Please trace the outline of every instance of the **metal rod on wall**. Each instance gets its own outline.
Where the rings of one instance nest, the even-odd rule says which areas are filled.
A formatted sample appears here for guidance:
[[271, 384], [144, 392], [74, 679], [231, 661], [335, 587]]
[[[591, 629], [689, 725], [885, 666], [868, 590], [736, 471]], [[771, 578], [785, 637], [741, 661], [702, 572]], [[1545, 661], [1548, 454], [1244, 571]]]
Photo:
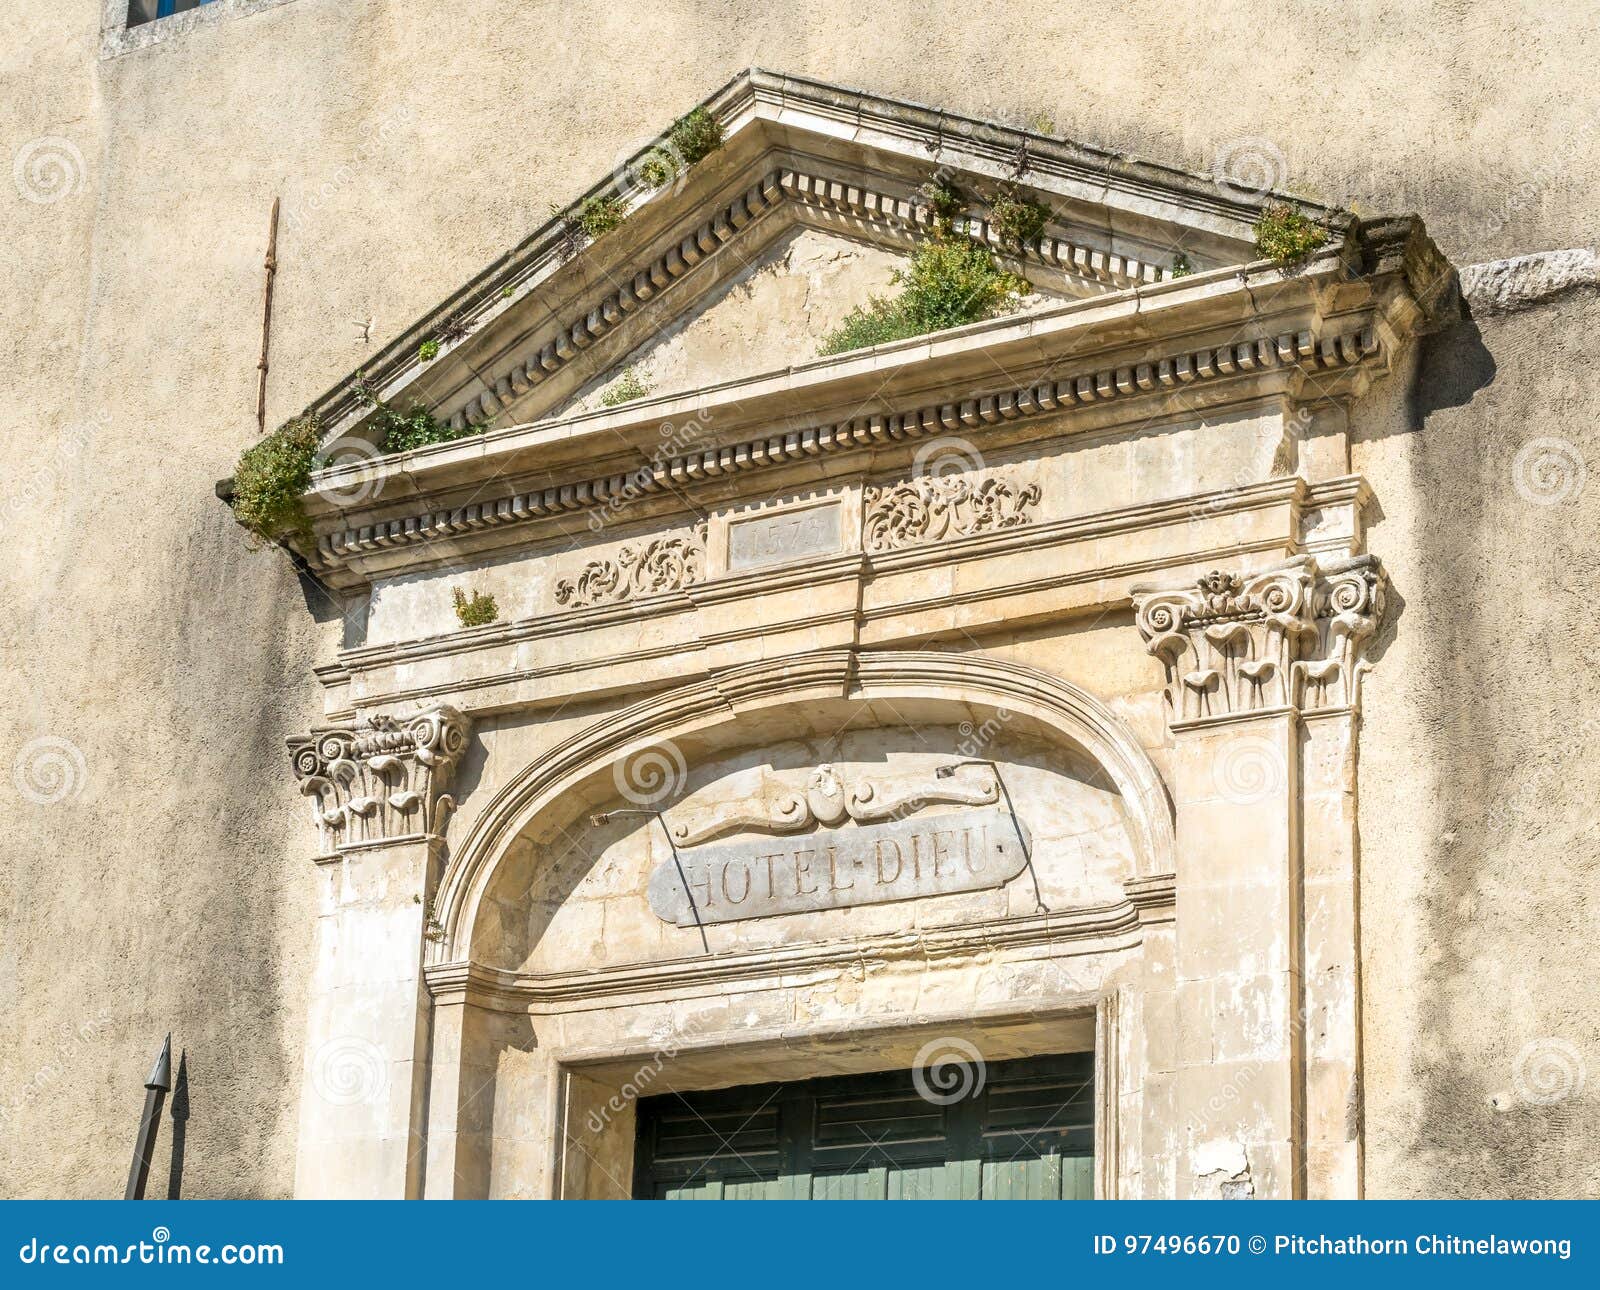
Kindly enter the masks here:
[[277, 265], [276, 251], [280, 206], [280, 200], [276, 195], [273, 200], [270, 217], [268, 242], [264, 264], [265, 272], [264, 304], [260, 354], [258, 365], [258, 382], [256, 415], [259, 434], [265, 434], [266, 410], [266, 388], [274, 282]]
[[708, 937], [691, 890], [677, 849], [663, 815], [660, 811], [644, 809], [620, 809], [593, 815], [590, 822], [598, 828], [614, 818], [629, 816], [653, 816], [659, 823], [666, 840], [703, 945], [704, 952], [710, 953]]
[[997, 787], [1004, 799], [1021, 845], [1026, 866], [1034, 888], [1036, 908], [1040, 912], [1049, 912], [1049, 908], [1042, 898], [1042, 889], [1033, 863], [1032, 850], [1026, 829], [1017, 813], [1008, 788], [995, 761], [984, 759], [969, 759], [935, 768], [935, 775], [940, 778], [950, 778], [956, 771], [965, 766], [977, 766], [988, 767], [995, 775]]

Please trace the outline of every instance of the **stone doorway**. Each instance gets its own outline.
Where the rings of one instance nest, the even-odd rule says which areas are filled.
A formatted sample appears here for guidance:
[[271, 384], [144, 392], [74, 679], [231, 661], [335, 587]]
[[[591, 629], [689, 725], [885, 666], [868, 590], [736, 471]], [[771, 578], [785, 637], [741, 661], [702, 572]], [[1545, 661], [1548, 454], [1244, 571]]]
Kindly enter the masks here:
[[633, 1192], [634, 1199], [1092, 1199], [1094, 1194], [1094, 1054], [1074, 1053], [985, 1064], [973, 1047], [951, 1044], [929, 1055], [929, 1064], [907, 1070], [743, 1086], [698, 1093], [671, 1092], [642, 1099], [638, 1107]]

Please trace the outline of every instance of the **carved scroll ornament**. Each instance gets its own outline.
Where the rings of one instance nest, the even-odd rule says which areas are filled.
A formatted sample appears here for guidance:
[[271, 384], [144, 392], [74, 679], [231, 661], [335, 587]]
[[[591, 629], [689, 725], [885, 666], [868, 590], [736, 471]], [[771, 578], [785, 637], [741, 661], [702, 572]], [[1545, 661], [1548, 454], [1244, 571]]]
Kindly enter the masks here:
[[370, 716], [349, 727], [320, 730], [289, 740], [292, 763], [303, 794], [311, 799], [324, 855], [354, 845], [386, 841], [405, 836], [437, 834], [454, 802], [444, 791], [467, 742], [468, 722], [456, 708], [443, 705], [411, 717]]
[[864, 492], [866, 508], [864, 539], [868, 552], [890, 551], [952, 537], [961, 537], [1018, 527], [1030, 522], [1042, 495], [1038, 483], [1019, 484], [1007, 476], [995, 475], [976, 483], [970, 474], [924, 476], [887, 486], [869, 486]]
[[1136, 622], [1150, 652], [1160, 658], [1166, 670], [1166, 701], [1173, 720], [1194, 720], [1268, 709], [1324, 710], [1358, 706], [1361, 677], [1365, 669], [1364, 648], [1383, 618], [1385, 577], [1375, 556], [1359, 556], [1322, 564], [1308, 555], [1256, 574], [1238, 575], [1216, 569], [1184, 588], [1134, 588]]
[[589, 561], [575, 578], [558, 580], [554, 597], [559, 605], [573, 608], [624, 602], [634, 598], [682, 590], [705, 579], [706, 524], [697, 524], [690, 535], [654, 539], [640, 546], [623, 546], [614, 558]]
[[813, 770], [803, 788], [775, 781], [764, 793], [712, 804], [691, 817], [674, 820], [670, 825], [671, 836], [679, 847], [692, 847], [738, 832], [777, 834], [797, 833], [814, 827], [834, 827], [848, 821], [865, 824], [903, 818], [930, 804], [992, 805], [999, 800], [999, 785], [993, 772], [985, 767], [963, 767], [949, 779], [932, 774], [887, 779], [861, 776], [847, 787], [832, 765], [824, 764]]

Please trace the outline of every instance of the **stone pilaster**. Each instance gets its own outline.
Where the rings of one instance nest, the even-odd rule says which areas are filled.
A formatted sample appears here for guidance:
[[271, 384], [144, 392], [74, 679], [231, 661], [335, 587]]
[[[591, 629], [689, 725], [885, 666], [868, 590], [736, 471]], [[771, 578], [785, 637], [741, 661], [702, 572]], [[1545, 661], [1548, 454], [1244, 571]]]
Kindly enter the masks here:
[[422, 1189], [430, 1009], [422, 968], [430, 901], [442, 860], [440, 830], [453, 802], [444, 790], [467, 742], [467, 722], [457, 710], [443, 706], [403, 719], [375, 716], [347, 728], [325, 729], [289, 742], [302, 792], [311, 798], [322, 844], [320, 901], [301, 1104], [295, 1192], [302, 1197], [416, 1197]]
[[1303, 557], [1247, 575], [1218, 569], [1185, 586], [1136, 589], [1136, 620], [1152, 654], [1161, 659], [1174, 748], [1172, 777], [1178, 848], [1176, 961], [1178, 1194], [1198, 1196], [1354, 1196], [1360, 1194], [1359, 1000], [1354, 735], [1367, 645], [1382, 617], [1385, 582], [1372, 556], [1326, 561]]

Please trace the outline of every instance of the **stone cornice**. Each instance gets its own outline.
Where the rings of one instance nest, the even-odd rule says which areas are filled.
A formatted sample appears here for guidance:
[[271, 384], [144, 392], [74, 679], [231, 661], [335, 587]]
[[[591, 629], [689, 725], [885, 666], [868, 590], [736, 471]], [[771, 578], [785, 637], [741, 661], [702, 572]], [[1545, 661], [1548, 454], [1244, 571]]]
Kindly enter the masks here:
[[[1322, 394], [1333, 390], [1327, 377], [1385, 360], [1378, 331], [1371, 325], [1347, 331], [1294, 330], [1234, 333], [1235, 339], [1126, 362], [1088, 365], [1055, 378], [956, 401], [906, 407], [674, 455], [627, 471], [575, 479], [535, 490], [495, 492], [478, 487], [465, 505], [395, 514], [356, 526], [326, 530], [318, 537], [312, 564], [335, 586], [362, 580], [340, 570], [365, 556], [465, 538], [625, 503], [632, 507], [659, 497], [674, 503], [687, 488], [828, 456], [862, 453], [932, 435], [976, 436], [990, 427], [1083, 408], [1110, 414], [1109, 404], [1129, 405], [1120, 415], [1137, 418], [1139, 400], [1243, 379], [1318, 377]], [[413, 455], [390, 469], [405, 472], [405, 483], [415, 491], [431, 458], [445, 478], [461, 474], [459, 468], [501, 446], [491, 442], [465, 447], [452, 445]], [[381, 467], [365, 466], [367, 493], [383, 496]], [[335, 497], [345, 488], [340, 472], [328, 472], [319, 486]], [[987, 329], [970, 339], [979, 343], [993, 333]], [[960, 338], [934, 338], [948, 347]], [[918, 345], [918, 357], [927, 352], [926, 340]]]
[[311, 799], [323, 856], [413, 838], [437, 837], [454, 802], [445, 792], [453, 769], [467, 745], [468, 720], [452, 706], [440, 705], [404, 718], [371, 714], [349, 725], [320, 728], [287, 741], [301, 793]]
[[1162, 661], [1166, 674], [1165, 696], [1171, 723], [1185, 726], [1291, 711], [1358, 710], [1366, 646], [1382, 621], [1387, 580], [1375, 556], [1361, 555], [1327, 561], [1303, 555], [1276, 567], [1242, 575], [1218, 568], [1181, 587], [1135, 587], [1133, 597], [1137, 624], [1150, 652]]
[[[449, 422], [458, 428], [515, 411], [520, 400], [647, 305], [662, 298], [692, 277], [691, 270], [772, 216], [786, 203], [797, 207], [794, 218], [825, 228], [835, 227], [909, 250], [932, 223], [932, 216], [908, 191], [894, 192], [823, 174], [783, 166], [767, 174], [665, 249], [648, 255], [640, 268], [606, 274], [596, 293], [573, 300], [558, 323], [540, 328], [549, 338], [515, 345], [518, 355], [461, 373], [461, 379], [478, 391], [450, 411]], [[1016, 261], [1047, 285], [1096, 293], [1162, 281], [1169, 271], [1129, 253], [1089, 245], [1082, 234], [1075, 238], [1063, 230], [1047, 233], [1025, 247], [1009, 247], [993, 228], [981, 203], [974, 203], [975, 211], [956, 219], [957, 228]], [[434, 363], [449, 360], [449, 344]], [[407, 371], [418, 374], [421, 364], [412, 364]]]

